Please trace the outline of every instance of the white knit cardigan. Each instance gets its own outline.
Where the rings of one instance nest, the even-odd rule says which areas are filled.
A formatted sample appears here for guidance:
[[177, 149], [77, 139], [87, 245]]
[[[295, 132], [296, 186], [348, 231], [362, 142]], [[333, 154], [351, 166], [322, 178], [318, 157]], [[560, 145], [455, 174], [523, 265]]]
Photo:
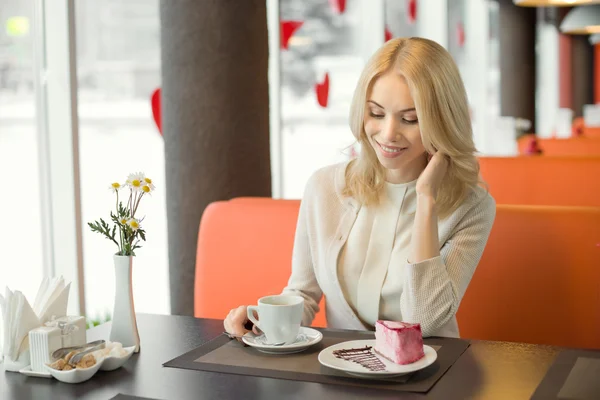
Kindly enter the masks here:
[[[337, 265], [339, 254], [349, 235], [361, 205], [355, 199], [342, 196], [342, 190], [345, 185], [345, 172], [348, 162], [319, 169], [308, 181], [300, 208], [293, 251], [291, 276], [283, 293], [301, 295], [305, 300], [302, 325], [310, 325], [319, 309], [319, 301], [325, 294], [327, 324], [329, 328], [364, 330], [373, 329], [361, 322], [346, 300], [337, 278]], [[455, 314], [484, 250], [495, 216], [495, 201], [486, 190], [479, 188], [470, 192], [463, 204], [448, 217], [438, 221], [440, 256], [417, 263], [405, 263], [405, 269], [400, 308], [403, 321], [419, 322], [424, 336], [459, 337], [459, 332]], [[368, 300], [371, 304], [364, 305], [369, 308], [378, 307], [382, 288], [374, 286]], [[371, 281], [383, 283], [385, 276], [368, 278]], [[372, 273], [385, 274], [386, 270], [376, 269]]]

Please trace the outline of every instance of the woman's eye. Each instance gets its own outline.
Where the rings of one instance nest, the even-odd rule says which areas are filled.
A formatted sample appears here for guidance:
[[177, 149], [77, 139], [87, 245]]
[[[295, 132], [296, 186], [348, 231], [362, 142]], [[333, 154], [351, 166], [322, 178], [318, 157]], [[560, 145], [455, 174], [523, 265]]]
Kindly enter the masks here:
[[374, 118], [382, 118], [385, 116], [382, 114], [378, 114], [371, 112], [370, 111], [370, 116]]
[[413, 125], [418, 123], [418, 120], [416, 119], [410, 120], [412, 119], [407, 119], [403, 118], [402, 121], [407, 124]]

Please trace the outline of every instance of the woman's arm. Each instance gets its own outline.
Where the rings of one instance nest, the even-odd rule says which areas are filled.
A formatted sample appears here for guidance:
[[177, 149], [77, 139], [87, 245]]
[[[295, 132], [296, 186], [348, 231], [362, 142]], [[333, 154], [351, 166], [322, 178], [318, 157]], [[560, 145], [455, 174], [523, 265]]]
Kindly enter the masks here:
[[417, 322], [421, 324], [423, 336], [431, 336], [448, 322], [455, 314], [484, 250], [495, 216], [495, 202], [491, 196], [487, 195], [464, 216], [458, 224], [454, 233], [443, 245], [440, 251], [434, 249], [439, 248], [437, 233], [437, 220], [434, 209], [429, 208], [427, 200], [419, 200], [413, 231], [412, 256], [405, 268], [404, 287], [400, 302], [403, 320], [410, 322]]
[[417, 181], [417, 205], [408, 260], [404, 276], [405, 281], [400, 303], [403, 320], [410, 322], [417, 322], [421, 324], [423, 335], [430, 336], [446, 324], [455, 314], [484, 250], [495, 216], [495, 202], [491, 196], [486, 195], [463, 216], [453, 216], [449, 218], [460, 218], [453, 234], [440, 249], [438, 230], [438, 218], [435, 201], [439, 187], [447, 172], [448, 158], [439, 152], [431, 157], [427, 166]]
[[438, 229], [438, 219], [435, 199], [431, 196], [417, 194], [417, 204], [411, 241], [411, 246], [409, 256], [409, 262], [414, 263], [418, 263], [436, 257], [440, 256]]
[[416, 190], [417, 194], [417, 205], [409, 255], [409, 262], [421, 262], [439, 256], [438, 229], [438, 219], [436, 209], [436, 200], [438, 191], [442, 181], [447, 172], [449, 162], [447, 157], [441, 153], [437, 152], [433, 156], [429, 156], [428, 164], [417, 180]]

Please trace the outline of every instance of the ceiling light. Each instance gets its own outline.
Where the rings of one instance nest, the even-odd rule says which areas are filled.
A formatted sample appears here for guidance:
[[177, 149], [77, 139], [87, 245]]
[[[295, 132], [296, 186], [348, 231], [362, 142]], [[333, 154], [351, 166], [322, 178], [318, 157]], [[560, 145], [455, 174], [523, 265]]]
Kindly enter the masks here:
[[553, 6], [557, 7], [586, 5], [595, 4], [600, 4], [600, 0], [513, 0], [513, 3], [518, 6], [529, 7], [546, 7]]
[[560, 24], [560, 32], [568, 34], [583, 34], [581, 35], [600, 33], [600, 5], [594, 5], [586, 7], [577, 7], [569, 11]]

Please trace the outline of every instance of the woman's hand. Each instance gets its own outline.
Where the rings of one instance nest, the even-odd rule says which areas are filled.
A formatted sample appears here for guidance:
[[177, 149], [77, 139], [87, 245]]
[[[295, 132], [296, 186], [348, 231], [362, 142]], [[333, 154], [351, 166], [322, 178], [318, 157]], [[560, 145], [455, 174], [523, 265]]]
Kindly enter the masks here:
[[[249, 331], [245, 326], [248, 322], [247, 313], [247, 306], [241, 306], [231, 310], [227, 316], [224, 322], [224, 328], [226, 332], [233, 336], [239, 341], [241, 341], [241, 337]], [[252, 330], [255, 334], [259, 334], [258, 328], [255, 326], [253, 326]], [[255, 318], [259, 319], [258, 317], [255, 312]]]
[[416, 190], [418, 195], [431, 197], [433, 199], [437, 198], [438, 191], [442, 181], [446, 174], [449, 164], [449, 158], [440, 152], [436, 152], [429, 160], [428, 164], [419, 177], [417, 181]]

